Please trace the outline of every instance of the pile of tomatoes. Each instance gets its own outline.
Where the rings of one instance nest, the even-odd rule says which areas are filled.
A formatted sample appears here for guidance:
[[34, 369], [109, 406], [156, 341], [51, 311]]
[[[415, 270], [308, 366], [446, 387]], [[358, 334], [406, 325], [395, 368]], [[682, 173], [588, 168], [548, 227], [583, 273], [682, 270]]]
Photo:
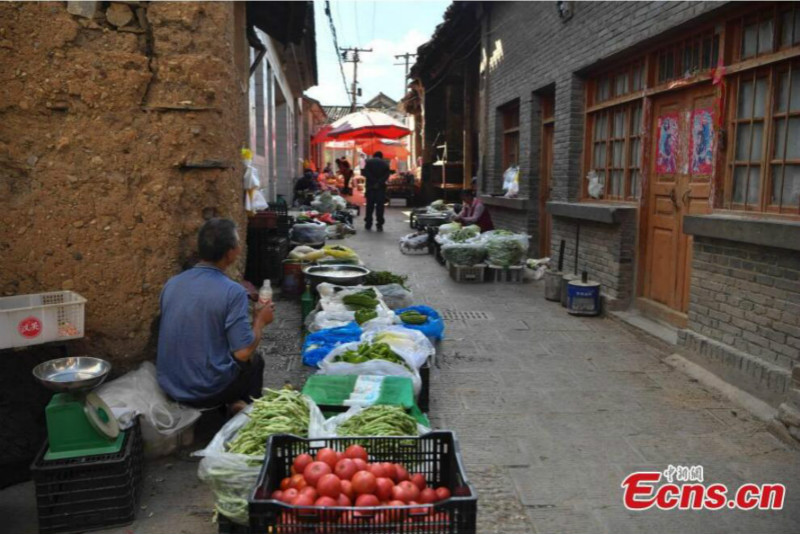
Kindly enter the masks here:
[[[292, 476], [283, 479], [271, 497], [284, 503], [302, 507], [405, 507], [401, 509], [376, 511], [360, 510], [342, 514], [340, 510], [304, 510], [301, 517], [317, 517], [328, 521], [338, 520], [342, 523], [360, 524], [364, 521], [382, 522], [397, 521], [447, 521], [447, 513], [433, 513], [433, 503], [449, 499], [452, 493], [445, 487], [428, 487], [424, 474], [409, 474], [404, 466], [394, 463], [368, 463], [368, 453], [361, 445], [351, 445], [342, 453], [329, 448], [320, 449], [314, 458], [309, 454], [300, 454], [293, 461]], [[285, 513], [284, 522], [294, 522], [294, 518]]]

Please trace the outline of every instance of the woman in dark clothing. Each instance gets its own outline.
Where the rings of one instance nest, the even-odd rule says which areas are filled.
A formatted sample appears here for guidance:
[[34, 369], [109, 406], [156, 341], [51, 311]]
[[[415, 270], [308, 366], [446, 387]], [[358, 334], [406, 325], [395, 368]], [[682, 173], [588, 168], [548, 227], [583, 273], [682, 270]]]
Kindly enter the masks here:
[[453, 219], [465, 225], [470, 225], [474, 224], [479, 226], [482, 233], [494, 229], [492, 220], [488, 210], [481, 200], [477, 198], [474, 191], [472, 189], [462, 191], [461, 196], [463, 205], [462, 211]]
[[342, 191], [345, 194], [352, 194], [349, 184], [353, 176], [353, 171], [350, 164], [346, 158], [342, 157], [342, 158], [336, 160], [338, 173], [343, 176], [344, 184]]

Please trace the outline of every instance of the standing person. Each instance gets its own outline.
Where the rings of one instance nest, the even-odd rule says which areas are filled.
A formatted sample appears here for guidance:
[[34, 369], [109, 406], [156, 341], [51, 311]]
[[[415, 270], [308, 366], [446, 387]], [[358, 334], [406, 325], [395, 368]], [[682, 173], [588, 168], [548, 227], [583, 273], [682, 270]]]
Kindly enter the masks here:
[[473, 189], [463, 190], [461, 194], [462, 204], [462, 210], [453, 220], [459, 222], [465, 225], [477, 224], [483, 232], [495, 229], [489, 212], [483, 202], [477, 197]]
[[349, 185], [354, 173], [352, 168], [346, 157], [341, 158], [336, 160], [338, 171], [343, 177], [344, 184], [342, 192], [346, 194], [352, 194], [352, 190], [351, 190]]
[[391, 173], [388, 163], [383, 158], [382, 152], [377, 151], [372, 158], [368, 159], [362, 172], [366, 180], [366, 191], [365, 195], [367, 200], [365, 220], [365, 226], [366, 230], [371, 230], [373, 219], [373, 211], [376, 212], [377, 231], [382, 233], [384, 222], [384, 211], [386, 183]]
[[161, 315], [157, 354], [157, 375], [160, 386], [173, 400], [203, 408], [226, 404], [232, 414], [241, 409], [253, 397], [260, 397], [263, 381], [264, 361], [256, 351], [264, 328], [274, 320], [274, 308], [271, 302], [255, 313], [252, 326], [249, 322], [247, 290], [226, 276], [225, 270], [236, 261], [241, 252], [241, 246], [234, 221], [215, 218], [209, 220], [201, 227], [198, 237], [198, 250], [201, 261], [192, 268], [169, 279], [165, 285], [160, 298]]

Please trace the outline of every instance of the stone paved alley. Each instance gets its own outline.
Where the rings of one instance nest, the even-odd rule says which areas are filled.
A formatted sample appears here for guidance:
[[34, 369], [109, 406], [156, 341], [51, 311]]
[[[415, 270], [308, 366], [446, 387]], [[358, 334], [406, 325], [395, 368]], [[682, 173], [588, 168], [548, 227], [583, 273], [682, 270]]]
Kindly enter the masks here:
[[[789, 450], [768, 432], [764, 423], [661, 361], [672, 352], [611, 319], [571, 317], [555, 303], [543, 300], [543, 283], [460, 285], [453, 282], [431, 256], [402, 256], [397, 247], [398, 238], [409, 230], [401, 209], [389, 209], [385, 234], [362, 232], [347, 241], [370, 267], [409, 274], [415, 300], [441, 310], [449, 317], [432, 376], [430, 413], [433, 426], [455, 430], [459, 438], [468, 474], [479, 493], [479, 534], [569, 533], [800, 533], [800, 453]], [[734, 488], [746, 482], [786, 484], [786, 503], [782, 511], [662, 511], [628, 512], [622, 507], [620, 482], [628, 473], [647, 468], [662, 470], [668, 465], [703, 465], [707, 482], [723, 482]], [[211, 495], [195, 476], [197, 464], [171, 457], [148, 465], [142, 510], [134, 525], [104, 532], [108, 534], [192, 533], [201, 534], [217, 532], [210, 520]], [[294, 303], [280, 302], [280, 318], [262, 344], [268, 359], [266, 385], [277, 386], [288, 380], [297, 383], [311, 371], [300, 364], [299, 309]], [[31, 483], [0, 492], [0, 502], [9, 531], [17, 534], [36, 532]], [[459, 319], [460, 312], [482, 313], [481, 319]]]

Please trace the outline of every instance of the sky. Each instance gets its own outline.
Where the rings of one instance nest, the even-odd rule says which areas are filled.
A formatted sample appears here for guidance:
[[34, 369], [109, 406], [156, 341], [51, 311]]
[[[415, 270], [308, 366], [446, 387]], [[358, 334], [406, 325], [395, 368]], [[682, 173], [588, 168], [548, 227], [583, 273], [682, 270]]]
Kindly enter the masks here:
[[[395, 66], [394, 63], [405, 63], [403, 58], [397, 59], [393, 56], [408, 52], [416, 53], [417, 47], [429, 40], [435, 28], [442, 20], [449, 1], [411, 1], [331, 0], [330, 5], [339, 47], [373, 48], [371, 53], [363, 52], [358, 67], [358, 81], [363, 94], [357, 101], [362, 104], [381, 92], [398, 101], [404, 94], [404, 66]], [[315, 5], [318, 76], [319, 84], [306, 91], [307, 95], [318, 100], [324, 105], [350, 105], [349, 92], [353, 77], [353, 63], [343, 63], [348, 92], [346, 93], [333, 42], [328, 18], [325, 13], [325, 0], [316, 0]]]

